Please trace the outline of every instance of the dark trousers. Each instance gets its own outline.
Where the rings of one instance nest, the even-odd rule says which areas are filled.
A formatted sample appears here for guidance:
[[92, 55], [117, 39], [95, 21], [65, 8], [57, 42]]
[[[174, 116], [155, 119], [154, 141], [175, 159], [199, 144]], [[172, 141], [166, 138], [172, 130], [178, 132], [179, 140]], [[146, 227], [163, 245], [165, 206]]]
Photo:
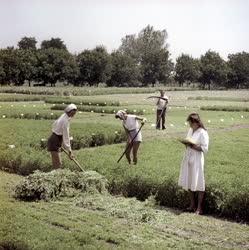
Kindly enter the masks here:
[[165, 120], [166, 112], [166, 108], [162, 110], [157, 110], [157, 114], [156, 125], [156, 129], [160, 129], [160, 124], [162, 124], [162, 129], [165, 129]]

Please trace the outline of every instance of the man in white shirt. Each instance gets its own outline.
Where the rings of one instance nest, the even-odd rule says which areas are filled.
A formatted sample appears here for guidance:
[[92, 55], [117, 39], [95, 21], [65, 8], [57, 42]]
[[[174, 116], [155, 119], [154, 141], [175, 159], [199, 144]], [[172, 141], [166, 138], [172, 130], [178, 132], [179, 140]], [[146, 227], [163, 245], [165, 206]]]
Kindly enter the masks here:
[[75, 104], [69, 104], [65, 109], [63, 114], [53, 123], [52, 128], [52, 135], [49, 137], [47, 147], [48, 145], [48, 151], [52, 152], [51, 153], [52, 161], [52, 165], [55, 169], [60, 168], [62, 164], [60, 154], [60, 149], [62, 146], [69, 152], [69, 156], [72, 160], [73, 158], [72, 149], [71, 149], [69, 133], [70, 121], [72, 117], [76, 114], [77, 110], [77, 108]]
[[168, 102], [168, 98], [163, 90], [160, 90], [160, 97], [162, 98], [158, 98], [157, 104], [156, 125], [156, 129], [160, 129], [160, 123], [162, 126], [163, 131], [166, 127], [165, 126], [165, 119], [167, 106]]

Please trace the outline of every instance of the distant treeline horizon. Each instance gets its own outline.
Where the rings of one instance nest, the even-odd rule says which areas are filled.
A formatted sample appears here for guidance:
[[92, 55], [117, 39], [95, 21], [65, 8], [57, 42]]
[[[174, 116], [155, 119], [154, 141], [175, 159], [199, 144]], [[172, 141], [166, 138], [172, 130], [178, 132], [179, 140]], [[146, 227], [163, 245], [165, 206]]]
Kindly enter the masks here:
[[227, 60], [222, 59], [218, 52], [209, 50], [198, 58], [194, 58], [190, 55], [184, 53], [177, 57], [175, 64], [170, 57], [167, 41], [168, 36], [166, 30], [155, 30], [152, 26], [148, 25], [137, 34], [127, 35], [121, 39], [121, 44], [119, 48], [109, 53], [103, 45], [97, 46], [93, 49], [86, 49], [77, 54], [70, 53], [61, 38], [53, 38], [41, 42], [40, 48], [36, 48], [37, 40], [33, 37], [23, 37], [18, 43], [18, 48], [10, 47], [0, 49], [0, 85], [10, 85], [21, 86], [27, 82], [30, 86], [33, 81], [39, 86], [44, 86], [48, 84], [54, 86], [59, 82], [64, 82], [77, 86], [97, 86], [100, 82], [107, 86], [124, 87], [139, 87], [154, 86], [159, 83], [166, 86], [174, 84], [179, 86], [188, 85], [195, 82], [201, 89], [222, 88], [249, 88], [249, 53], [243, 51], [229, 55]]

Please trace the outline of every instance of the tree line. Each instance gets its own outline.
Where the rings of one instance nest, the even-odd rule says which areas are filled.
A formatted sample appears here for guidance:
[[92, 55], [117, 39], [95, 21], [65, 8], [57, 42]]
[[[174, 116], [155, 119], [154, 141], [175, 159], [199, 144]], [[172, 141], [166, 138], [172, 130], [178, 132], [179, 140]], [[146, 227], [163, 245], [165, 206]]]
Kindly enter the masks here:
[[137, 34], [127, 35], [121, 39], [121, 46], [109, 54], [104, 46], [98, 46], [91, 50], [87, 49], [77, 54], [71, 54], [64, 43], [60, 38], [53, 38], [41, 42], [40, 48], [37, 48], [37, 40], [33, 37], [23, 37], [18, 43], [18, 48], [10, 47], [0, 49], [0, 84], [5, 85], [12, 84], [18, 86], [22, 86], [27, 81], [30, 87], [32, 82], [36, 85], [44, 85], [49, 84], [54, 87], [57, 82], [63, 82], [77, 86], [95, 86], [100, 83], [104, 83], [108, 86], [116, 86], [120, 87], [133, 86], [153, 86], [158, 83], [166, 85], [173, 82], [181, 86], [184, 84], [197, 83], [203, 88], [249, 88], [249, 53], [243, 52], [228, 55], [228, 59], [226, 62], [217, 52], [209, 50], [199, 58], [193, 58], [191, 55], [183, 54], [178, 57], [175, 64], [170, 57], [167, 40], [168, 36], [166, 30], [155, 30], [152, 26], [148, 25]]

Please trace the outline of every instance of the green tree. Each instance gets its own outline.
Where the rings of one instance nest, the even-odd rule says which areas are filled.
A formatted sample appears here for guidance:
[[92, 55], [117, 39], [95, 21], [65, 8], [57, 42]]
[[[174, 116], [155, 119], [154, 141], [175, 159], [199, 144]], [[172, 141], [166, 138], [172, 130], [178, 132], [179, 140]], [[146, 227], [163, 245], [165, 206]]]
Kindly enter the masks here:
[[195, 59], [190, 56], [186, 54], [183, 54], [176, 59], [175, 72], [175, 80], [180, 84], [178, 85], [182, 86], [184, 82], [193, 82], [198, 81], [198, 80], [200, 76], [200, 72], [199, 63], [198, 59]]
[[[1, 60], [1, 55], [0, 56], [0, 85], [3, 85], [4, 83], [5, 77], [6, 75], [4, 71], [3, 62]], [[1, 53], [1, 50], [0, 52]]]
[[76, 71], [77, 73], [77, 65], [74, 58], [69, 52], [65, 50], [52, 48], [47, 48], [49, 49], [42, 49], [38, 51], [37, 56], [38, 61], [37, 62], [37, 70], [38, 68], [37, 77], [37, 81], [41, 81], [45, 84], [49, 83], [52, 85], [50, 86], [55, 86], [56, 82], [59, 81], [67, 81], [67, 80], [72, 78], [72, 76]]
[[166, 83], [168, 80], [172, 71], [173, 71], [174, 66], [173, 62], [169, 59], [169, 52], [164, 48], [159, 51], [155, 51], [152, 53], [147, 55], [147, 58], [144, 56], [140, 66], [140, 72], [142, 76], [142, 81], [144, 86], [145, 85], [146, 86], [150, 84], [154, 87], [157, 82], [161, 82]]
[[110, 56], [107, 52], [105, 48], [102, 46], [97, 46], [95, 49], [91, 50], [85, 50], [77, 56], [77, 60], [79, 68], [80, 73], [79, 76], [81, 82], [86, 82], [90, 85], [96, 85], [101, 82], [105, 82], [109, 79], [110, 75]]
[[17, 52], [17, 50], [12, 47], [8, 47], [8, 48], [0, 50], [0, 60], [2, 67], [2, 84], [12, 84], [19, 85], [18, 77], [20, 72], [19, 63], [19, 58]]
[[63, 41], [59, 38], [51, 38], [50, 40], [46, 40], [42, 41], [41, 45], [41, 49], [47, 49], [51, 48], [58, 49], [67, 50], [66, 46]]
[[139, 73], [139, 69], [134, 59], [128, 55], [120, 52], [121, 51], [116, 51], [111, 54], [111, 76], [107, 83], [108, 86], [138, 86], [139, 84], [139, 77], [140, 79]]
[[228, 56], [228, 66], [229, 70], [228, 75], [228, 82], [227, 86], [230, 87], [236, 87], [237, 89], [241, 87], [249, 87], [249, 53], [243, 52], [242, 53], [230, 54]]
[[169, 57], [170, 55], [168, 51], [168, 45], [166, 42], [167, 38], [167, 34], [166, 30], [154, 30], [153, 26], [149, 25], [139, 32], [138, 36], [134, 35], [129, 35], [122, 39], [122, 43], [119, 49], [121, 52], [132, 57], [136, 61], [140, 68], [140, 72], [142, 79], [143, 85], [154, 84], [159, 81], [166, 82], [173, 68], [173, 64]]
[[26, 49], [36, 50], [36, 44], [37, 42], [35, 38], [33, 37], [23, 37], [18, 43], [18, 44], [19, 49], [28, 50]]
[[220, 56], [217, 52], [211, 51], [210, 50], [206, 52], [204, 56], [201, 56], [200, 61], [200, 72], [201, 74], [199, 80], [202, 85], [203, 89], [207, 85], [209, 90], [210, 88], [211, 90], [211, 85], [222, 86], [224, 86], [227, 80], [227, 67], [226, 63]]
[[30, 87], [31, 83], [31, 81], [36, 80], [37, 74], [37, 60], [36, 51], [28, 49], [22, 50], [24, 49], [19, 49], [18, 51], [17, 49], [18, 63], [18, 67], [19, 71], [18, 78], [18, 85], [23, 85], [26, 79], [28, 82]]
[[138, 42], [135, 34], [132, 35], [127, 35], [123, 38], [121, 39], [121, 43], [122, 43], [120, 47], [119, 46], [119, 51], [123, 54], [127, 55], [134, 59], [138, 64], [140, 60], [140, 51], [138, 47]]

